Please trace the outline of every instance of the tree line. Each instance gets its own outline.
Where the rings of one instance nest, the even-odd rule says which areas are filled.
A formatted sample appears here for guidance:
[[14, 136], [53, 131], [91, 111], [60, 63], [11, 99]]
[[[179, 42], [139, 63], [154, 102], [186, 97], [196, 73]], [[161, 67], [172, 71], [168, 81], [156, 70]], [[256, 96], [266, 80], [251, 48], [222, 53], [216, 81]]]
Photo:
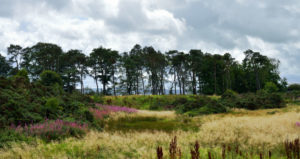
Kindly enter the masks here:
[[[24, 48], [18, 45], [10, 45], [7, 49], [7, 57], [0, 55], [0, 76], [8, 77], [15, 74], [22, 69], [27, 71], [31, 81], [36, 81], [41, 73], [46, 70], [50, 70], [59, 74], [63, 80], [63, 86], [66, 91], [71, 92], [75, 89], [77, 84], [79, 84], [81, 93], [85, 92], [84, 80], [88, 76], [92, 77], [95, 81], [97, 93], [106, 95], [129, 94], [191, 94], [223, 94], [228, 88], [240, 93], [255, 92], [263, 88], [266, 83], [272, 82], [282, 91], [286, 90], [287, 84], [286, 79], [280, 77], [278, 69], [280, 63], [279, 60], [273, 59], [251, 50], [246, 50], [244, 53], [245, 57], [241, 63], [234, 59], [229, 52], [223, 55], [217, 54], [205, 53], [200, 50], [191, 50], [187, 52], [172, 50], [163, 53], [150, 46], [143, 47], [137, 44], [128, 52], [119, 53], [118, 51], [102, 47], [94, 48], [88, 56], [80, 50], [74, 49], [64, 52], [61, 47], [55, 44], [40, 42], [32, 46]], [[102, 88], [101, 92], [99, 86], [101, 82]]]

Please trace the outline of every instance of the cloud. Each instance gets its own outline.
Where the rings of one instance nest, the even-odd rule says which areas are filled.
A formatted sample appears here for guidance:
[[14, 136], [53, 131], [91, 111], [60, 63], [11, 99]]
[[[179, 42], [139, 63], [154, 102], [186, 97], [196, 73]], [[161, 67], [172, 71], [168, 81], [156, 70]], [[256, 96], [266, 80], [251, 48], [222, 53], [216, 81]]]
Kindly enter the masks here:
[[268, 0], [264, 1], [256, 0], [212, 0], [208, 1], [202, 0], [119, 0], [26, 0], [0, 0], [0, 53], [5, 55], [8, 44], [19, 44], [23, 46], [30, 46], [40, 41], [59, 44], [65, 51], [69, 49], [82, 49], [87, 55], [94, 47], [103, 46], [117, 50], [121, 52], [130, 50], [134, 44], [151, 45], [163, 52], [172, 49], [188, 51], [190, 49], [200, 49], [206, 52], [222, 54], [229, 51], [236, 59], [241, 61], [244, 57], [243, 50], [252, 49], [261, 53], [280, 60], [281, 64], [280, 69], [281, 75], [287, 77], [289, 82], [300, 82], [300, 76], [296, 74], [300, 69], [300, 53], [300, 25], [299, 21], [300, 11], [300, 2], [296, 0], [285, 1], [279, 0]]

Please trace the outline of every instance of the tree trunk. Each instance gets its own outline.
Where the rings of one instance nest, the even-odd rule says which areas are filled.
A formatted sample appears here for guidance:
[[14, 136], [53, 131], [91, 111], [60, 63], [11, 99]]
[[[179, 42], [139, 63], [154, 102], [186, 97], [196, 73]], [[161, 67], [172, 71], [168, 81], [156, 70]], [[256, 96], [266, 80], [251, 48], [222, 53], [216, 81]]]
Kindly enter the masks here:
[[19, 71], [19, 63], [16, 57], [15, 56], [15, 60], [17, 65], [17, 71]]
[[216, 69], [216, 65], [215, 63], [214, 72], [214, 94], [217, 94], [217, 80]]
[[177, 77], [180, 90], [180, 96], [182, 93], [181, 80], [181, 79], [178, 75]]
[[259, 73], [257, 69], [255, 72], [256, 72], [256, 82], [257, 90], [260, 90], [261, 88], [259, 77]]
[[94, 77], [96, 84], [97, 89], [97, 93], [99, 96], [99, 92], [98, 79], [96, 73], [96, 72], [95, 70]]
[[185, 94], [185, 79], [186, 78], [182, 77], [182, 90], [184, 96]]
[[103, 89], [103, 95], [106, 95], [106, 82], [104, 82], [102, 83]]
[[174, 89], [175, 93], [173, 94], [177, 95], [177, 91], [176, 86], [177, 86], [176, 79], [176, 73], [174, 68]]
[[196, 90], [196, 78], [194, 70], [192, 73], [192, 77], [193, 81], [192, 79], [192, 86], [194, 96], [196, 93], [197, 95]]
[[114, 72], [112, 73], [113, 79], [113, 88], [114, 96], [116, 96], [115, 82], [115, 79]]
[[143, 91], [144, 96], [145, 94], [144, 81], [142, 71], [141, 74], [142, 83]]
[[139, 83], [138, 85], [139, 81], [139, 77], [138, 79], [139, 76], [137, 74], [136, 79], [136, 93], [138, 96], [139, 92]]
[[80, 79], [81, 91], [80, 89], [81, 94], [84, 94], [83, 87], [83, 71], [84, 70], [80, 69]]
[[164, 77], [163, 76], [163, 72], [161, 72], [161, 83], [160, 81], [161, 85], [160, 87], [161, 93], [163, 96], [164, 94], [164, 80], [163, 82]]

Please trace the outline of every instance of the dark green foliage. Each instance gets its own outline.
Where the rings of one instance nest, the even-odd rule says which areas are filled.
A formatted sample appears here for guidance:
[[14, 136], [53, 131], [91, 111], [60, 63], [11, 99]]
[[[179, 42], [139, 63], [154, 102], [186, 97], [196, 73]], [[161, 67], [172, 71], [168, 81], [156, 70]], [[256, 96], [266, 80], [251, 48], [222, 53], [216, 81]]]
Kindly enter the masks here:
[[62, 80], [60, 76], [55, 72], [54, 71], [46, 70], [47, 71], [43, 71], [40, 76], [41, 82], [43, 85], [48, 86], [52, 86], [56, 84], [61, 85], [62, 85]]
[[57, 98], [53, 97], [47, 99], [45, 104], [42, 109], [43, 113], [42, 113], [44, 117], [46, 117], [48, 119], [56, 119], [60, 113], [62, 108], [62, 107], [59, 106], [59, 102]]
[[300, 84], [292, 84], [288, 86], [287, 90], [290, 91], [300, 91]]
[[30, 92], [26, 90], [22, 89], [13, 90], [7, 89], [0, 89], [0, 127], [4, 128], [2, 127], [12, 124], [21, 124], [40, 121], [43, 117], [39, 114], [40, 110], [40, 106], [38, 103], [30, 102]]
[[23, 142], [29, 143], [34, 141], [35, 140], [31, 137], [29, 137], [24, 134], [22, 134], [10, 129], [1, 129], [0, 132], [0, 148], [9, 147], [12, 142], [22, 141]]
[[185, 113], [191, 116], [202, 115], [206, 114], [221, 113], [227, 112], [227, 110], [225, 106], [220, 102], [216, 99], [212, 99], [208, 97], [204, 96], [195, 96], [193, 99], [189, 100], [180, 99], [177, 101], [175, 102], [178, 104], [175, 108], [178, 113]]
[[[7, 50], [9, 60], [15, 68], [9, 69], [9, 65], [4, 57], [0, 59], [0, 76], [7, 76], [9, 72], [13, 74], [23, 68], [27, 70], [31, 81], [35, 81], [43, 71], [48, 70], [55, 71], [63, 80], [55, 82], [64, 87], [64, 89], [70, 93], [75, 90], [76, 85], [80, 83], [81, 87], [80, 92], [84, 92], [83, 80], [87, 74], [93, 77], [96, 83], [98, 95], [100, 93], [98, 83], [100, 80], [103, 87], [101, 93], [105, 95], [130, 94], [144, 94], [148, 93], [161, 95], [166, 94], [166, 89], [171, 94], [201, 94], [210, 95], [214, 94], [219, 95], [223, 94], [228, 88], [240, 93], [255, 92], [269, 86], [269, 82], [273, 82], [280, 91], [285, 91], [287, 83], [285, 78], [281, 78], [278, 71], [279, 61], [265, 56], [259, 52], [248, 50], [244, 51], [245, 57], [241, 64], [233, 58], [230, 53], [225, 53], [224, 55], [204, 53], [200, 50], [191, 50], [187, 53], [174, 50], [169, 51], [164, 54], [150, 46], [143, 47], [137, 44], [127, 53], [120, 55], [117, 51], [107, 48], [102, 47], [94, 48], [89, 57], [87, 57], [79, 50], [72, 49], [64, 53], [62, 48], [55, 44], [39, 42], [33, 46], [25, 48], [17, 45], [10, 45]], [[171, 88], [166, 88], [166, 82], [170, 83]], [[50, 86], [49, 81], [42, 83]]]
[[267, 82], [265, 85], [264, 90], [268, 92], [269, 93], [274, 93], [279, 91], [278, 87], [272, 82]]
[[6, 57], [3, 57], [0, 53], [0, 77], [3, 76], [3, 77], [7, 77], [11, 69], [12, 69], [9, 63], [5, 58]]
[[107, 95], [108, 93], [107, 86], [111, 80], [112, 78], [114, 81], [114, 74], [116, 70], [116, 68], [115, 66], [120, 56], [119, 56], [118, 52], [110, 49], [102, 48], [104, 47], [98, 47], [100, 48], [95, 48], [90, 55], [90, 57], [88, 63], [92, 70], [90, 74], [95, 80], [96, 82], [97, 88], [97, 92], [99, 95], [98, 80], [98, 79], [102, 82], [103, 90], [102, 89], [104, 95]]
[[28, 78], [28, 72], [24, 69], [20, 69], [22, 70], [18, 71], [16, 75], [21, 77]]
[[221, 97], [222, 103], [224, 105], [228, 107], [232, 108], [236, 107], [236, 103], [239, 99], [239, 95], [234, 91], [229, 89], [225, 91]]
[[285, 107], [285, 101], [283, 97], [280, 93], [270, 93], [264, 90], [262, 90], [255, 93], [249, 93], [237, 95], [232, 95], [232, 93], [227, 92], [222, 96], [221, 101], [222, 104], [228, 107], [235, 108], [243, 108], [253, 110], [257, 109], [270, 108], [280, 108]]
[[38, 82], [32, 83], [24, 79], [24, 77], [17, 75], [9, 79], [1, 78], [0, 91], [0, 127], [5, 127], [11, 124], [19, 125], [19, 124], [23, 125], [27, 123], [36, 123], [41, 121], [46, 118], [54, 119], [59, 118], [73, 118], [84, 122], [87, 121], [92, 121], [91, 116], [85, 112], [88, 111], [88, 103], [91, 103], [91, 99], [87, 96], [76, 93], [70, 94], [63, 92], [61, 88], [56, 84], [52, 86], [44, 86]]

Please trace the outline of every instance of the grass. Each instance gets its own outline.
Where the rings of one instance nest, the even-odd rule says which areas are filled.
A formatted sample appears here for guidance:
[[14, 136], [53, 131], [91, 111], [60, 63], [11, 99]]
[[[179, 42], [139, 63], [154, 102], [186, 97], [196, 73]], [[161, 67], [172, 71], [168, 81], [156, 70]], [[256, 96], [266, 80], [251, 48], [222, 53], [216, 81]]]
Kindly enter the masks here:
[[[231, 145], [239, 145], [242, 151], [257, 153], [263, 150], [266, 155], [271, 149], [273, 158], [284, 158], [283, 142], [288, 139], [292, 140], [299, 137], [300, 133], [300, 127], [297, 127], [295, 123], [300, 121], [299, 107], [294, 105], [289, 105], [287, 108], [250, 111], [238, 109], [232, 111], [231, 113], [193, 117], [178, 116], [173, 111], [140, 111], [135, 114], [116, 114], [106, 121], [108, 123], [112, 122], [117, 125], [107, 125], [103, 132], [91, 131], [81, 139], [71, 138], [60, 141], [45, 143], [37, 139], [36, 144], [14, 143], [11, 148], [5, 148], [0, 150], [0, 158], [26, 158], [111, 158], [115, 159], [124, 158], [156, 158], [156, 147], [161, 146], [164, 152], [164, 158], [168, 158], [168, 150], [171, 139], [176, 135], [178, 138], [177, 144], [180, 148], [182, 153], [182, 158], [191, 158], [190, 151], [195, 141], [199, 141], [200, 149], [200, 153], [204, 159], [208, 156], [207, 151], [211, 152], [217, 158], [221, 158], [222, 148], [222, 144]], [[190, 123], [193, 127], [197, 127], [198, 131], [186, 130], [180, 128], [180, 124], [184, 125], [184, 121]], [[159, 129], [159, 124], [167, 124], [166, 129]], [[124, 131], [121, 129], [131, 129], [135, 131]], [[252, 158], [259, 158], [259, 155], [253, 155]], [[140, 130], [136, 131], [139, 127], [143, 127]]]

